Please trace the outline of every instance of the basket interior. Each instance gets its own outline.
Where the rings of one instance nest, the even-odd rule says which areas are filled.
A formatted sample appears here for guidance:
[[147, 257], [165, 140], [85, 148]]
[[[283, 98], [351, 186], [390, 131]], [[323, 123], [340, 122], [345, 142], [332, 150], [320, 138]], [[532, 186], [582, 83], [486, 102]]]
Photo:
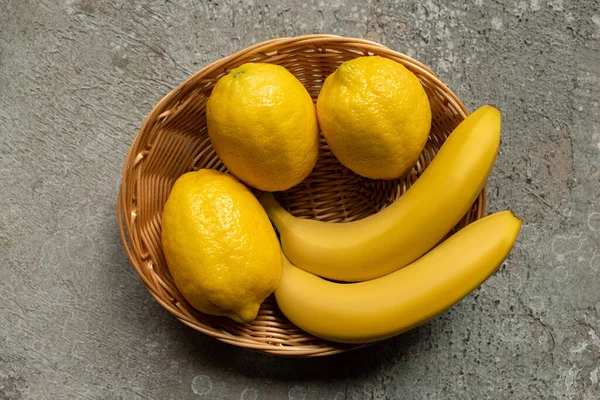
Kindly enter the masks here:
[[[133, 144], [126, 163], [119, 202], [124, 244], [131, 261], [155, 299], [189, 326], [229, 343], [275, 354], [303, 356], [332, 354], [357, 347], [328, 342], [313, 337], [295, 327], [279, 312], [272, 296], [263, 304], [256, 320], [250, 324], [240, 324], [223, 317], [207, 316], [196, 311], [188, 304], [175, 287], [164, 259], [161, 243], [161, 219], [163, 206], [176, 179], [185, 172], [202, 168], [211, 168], [227, 172], [212, 147], [207, 135], [205, 104], [218, 79], [232, 69], [246, 62], [268, 62], [284, 66], [302, 82], [315, 102], [323, 82], [342, 62], [359, 56], [376, 54], [391, 58], [402, 63], [419, 77], [429, 98], [432, 110], [432, 126], [426, 146], [413, 170], [405, 178], [394, 180], [372, 180], [356, 175], [338, 162], [321, 137], [320, 158], [310, 176], [298, 186], [275, 194], [283, 206], [296, 216], [334, 222], [358, 220], [377, 212], [392, 203], [410, 187], [428, 165], [448, 135], [466, 115], [463, 105], [426, 67], [407, 57], [379, 45], [364, 41], [353, 42], [324, 37], [297, 41], [272, 41], [258, 45], [210, 65], [197, 73], [162, 99], [149, 116]], [[459, 228], [482, 216], [486, 195], [482, 193], [474, 205], [457, 226]]]

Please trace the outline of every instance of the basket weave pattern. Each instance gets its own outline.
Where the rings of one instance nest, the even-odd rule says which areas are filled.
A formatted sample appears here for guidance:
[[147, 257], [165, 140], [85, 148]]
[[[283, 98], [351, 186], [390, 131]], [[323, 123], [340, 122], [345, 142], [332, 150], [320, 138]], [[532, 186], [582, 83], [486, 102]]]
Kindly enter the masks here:
[[[132, 144], [125, 162], [118, 202], [119, 229], [126, 253], [152, 296], [165, 308], [188, 326], [227, 343], [273, 354], [291, 356], [323, 356], [342, 352], [363, 345], [344, 345], [318, 339], [293, 326], [279, 311], [272, 296], [264, 302], [256, 320], [249, 324], [240, 324], [226, 318], [205, 315], [192, 308], [177, 290], [169, 273], [161, 247], [161, 219], [163, 207], [175, 180], [185, 172], [202, 168], [211, 168], [226, 172], [226, 168], [218, 158], [207, 136], [205, 104], [216, 82], [230, 70], [246, 62], [268, 62], [284, 66], [302, 82], [315, 102], [323, 81], [343, 62], [362, 55], [379, 55], [400, 62], [419, 77], [429, 98], [432, 111], [432, 126], [426, 147], [412, 172], [402, 179], [388, 181], [366, 179], [355, 174], [339, 163], [322, 138], [319, 161], [310, 176], [303, 182], [290, 190], [275, 194], [281, 204], [295, 216], [334, 222], [358, 220], [377, 212], [393, 202], [412, 185], [431, 161], [448, 135], [467, 115], [466, 108], [429, 68], [406, 56], [370, 41], [327, 35], [311, 35], [302, 37], [275, 39], [255, 45], [206, 66], [165, 96], [152, 110]], [[455, 230], [485, 215], [485, 188]]]

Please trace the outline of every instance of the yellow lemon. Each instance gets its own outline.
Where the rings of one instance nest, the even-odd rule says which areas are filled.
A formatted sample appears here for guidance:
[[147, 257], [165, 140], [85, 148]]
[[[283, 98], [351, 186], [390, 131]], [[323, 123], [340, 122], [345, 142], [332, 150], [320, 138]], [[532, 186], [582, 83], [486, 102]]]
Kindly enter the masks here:
[[391, 179], [400, 177], [410, 171], [417, 161], [426, 143], [431, 123], [431, 111], [428, 98], [418, 78], [401, 64], [386, 58], [375, 56], [358, 58], [345, 62], [325, 80], [317, 100], [318, 121], [322, 132], [332, 152], [344, 165], [359, 175], [374, 179]]
[[261, 303], [279, 286], [282, 270], [282, 261], [278, 239], [264, 210], [253, 194], [233, 176], [204, 168], [196, 172], [189, 172], [178, 178], [166, 202], [162, 219], [162, 242], [164, 254], [171, 274], [177, 287], [190, 304], [206, 314], [227, 316], [239, 322], [249, 322], [255, 319]]
[[233, 70], [217, 82], [206, 105], [206, 110], [208, 134], [219, 157], [232, 173], [247, 184], [264, 191], [281, 191], [296, 185], [306, 178], [312, 170], [318, 158], [319, 135], [315, 109], [311, 97], [300, 81], [285, 68], [277, 65], [264, 63], [247, 63]]

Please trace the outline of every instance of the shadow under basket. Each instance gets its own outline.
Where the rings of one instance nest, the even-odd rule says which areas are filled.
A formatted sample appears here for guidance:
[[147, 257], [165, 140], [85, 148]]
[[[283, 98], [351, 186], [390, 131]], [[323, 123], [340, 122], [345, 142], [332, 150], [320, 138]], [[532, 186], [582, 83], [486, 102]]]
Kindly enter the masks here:
[[[118, 200], [118, 220], [123, 245], [131, 263], [154, 298], [186, 325], [226, 343], [267, 353], [284, 356], [326, 356], [365, 346], [340, 344], [316, 338], [294, 326], [280, 312], [272, 295], [264, 302], [256, 319], [250, 324], [237, 323], [227, 318], [204, 315], [188, 304], [175, 286], [166, 264], [161, 245], [161, 219], [164, 204], [176, 179], [188, 171], [206, 168], [227, 171], [215, 152], [207, 135], [205, 105], [216, 82], [234, 68], [248, 62], [267, 62], [284, 66], [302, 82], [315, 102], [324, 79], [336, 70], [342, 62], [361, 56], [376, 55], [389, 58], [403, 64], [419, 78], [429, 98], [432, 111], [432, 123], [427, 144], [417, 164], [406, 177], [395, 180], [370, 180], [357, 175], [346, 168], [333, 156], [322, 139], [319, 160], [310, 176], [300, 184], [276, 195], [281, 204], [295, 216], [333, 222], [354, 221], [376, 213], [395, 201], [412, 185], [431, 161], [449, 134], [468, 114], [463, 104], [439, 79], [429, 68], [407, 56], [371, 41], [328, 35], [310, 35], [301, 37], [276, 39], [257, 44], [206, 66], [161, 99], [148, 116], [132, 144], [125, 162]], [[486, 197], [484, 188], [470, 209], [455, 228], [456, 230], [484, 216]]]

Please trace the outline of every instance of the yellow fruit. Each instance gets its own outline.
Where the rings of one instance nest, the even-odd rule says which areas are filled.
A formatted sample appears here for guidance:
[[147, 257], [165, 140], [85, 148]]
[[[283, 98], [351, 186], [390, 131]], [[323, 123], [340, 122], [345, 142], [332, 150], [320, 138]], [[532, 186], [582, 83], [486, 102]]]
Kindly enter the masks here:
[[429, 320], [455, 304], [485, 281], [498, 267], [509, 253], [520, 230], [521, 221], [507, 210], [482, 219], [467, 226], [421, 258], [405, 268], [383, 277], [370, 281], [352, 284], [341, 284], [327, 281], [294, 266], [284, 257], [284, 269], [281, 283], [275, 294], [279, 308], [291, 322], [314, 336], [338, 342], [361, 343], [384, 339], [414, 328]]
[[359, 175], [375, 179], [391, 179], [399, 177], [410, 171], [417, 161], [426, 143], [431, 123], [431, 112], [428, 98], [418, 78], [401, 64], [386, 58], [375, 56], [361, 57], [345, 62], [325, 80], [317, 101], [318, 121], [323, 134], [332, 152], [344, 165]]
[[234, 177], [214, 170], [204, 169], [182, 175], [176, 182], [165, 205], [162, 221], [162, 241], [164, 253], [171, 274], [177, 287], [190, 304], [202, 312], [213, 315], [225, 315], [239, 322], [249, 322], [254, 319], [263, 300], [277, 288], [281, 277], [282, 263], [279, 244], [275, 233], [264, 211], [252, 193]]
[[306, 178], [312, 170], [318, 158], [319, 135], [315, 109], [311, 98], [304, 86], [285, 68], [274, 64], [258, 63], [249, 63], [236, 68], [217, 82], [207, 103], [206, 110], [208, 134], [219, 157], [232, 173], [249, 185], [264, 191], [281, 191], [296, 185]]
[[454, 130], [426, 170], [410, 189], [391, 205], [378, 213], [358, 221], [343, 223], [331, 223], [295, 218], [279, 205], [272, 194], [264, 194], [260, 200], [279, 233], [283, 249], [287, 257], [297, 266], [309, 272], [334, 280], [356, 282], [380, 277], [405, 266], [419, 257], [434, 246], [454, 227], [475, 201], [492, 169], [500, 142], [501, 113], [491, 106], [483, 106], [467, 118]]

